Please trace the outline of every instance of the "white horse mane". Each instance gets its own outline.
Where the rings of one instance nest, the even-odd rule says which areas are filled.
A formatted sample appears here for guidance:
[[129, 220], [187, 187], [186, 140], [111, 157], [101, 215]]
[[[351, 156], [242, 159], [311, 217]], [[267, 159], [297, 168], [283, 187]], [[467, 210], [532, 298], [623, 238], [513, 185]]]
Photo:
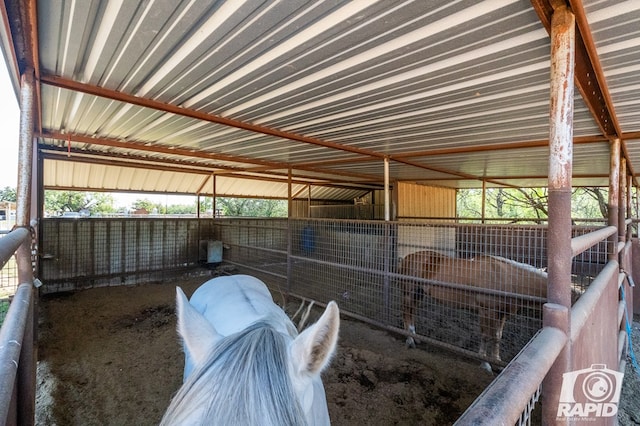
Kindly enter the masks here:
[[185, 355], [184, 383], [170, 403], [161, 424], [213, 424], [278, 426], [283, 425], [329, 425], [330, 421], [324, 388], [320, 376], [335, 352], [339, 329], [339, 310], [337, 304], [331, 300], [317, 322], [298, 334], [296, 328], [281, 308], [275, 304], [266, 285], [254, 277], [242, 275], [213, 278], [201, 285], [188, 300], [182, 289], [176, 287], [177, 330], [182, 339]]
[[226, 337], [218, 343], [205, 362], [192, 373], [173, 399], [160, 425], [181, 424], [187, 420], [192, 421], [198, 416], [203, 425], [209, 419], [216, 419], [216, 423], [222, 424], [263, 425], [306, 425], [305, 415], [298, 401], [288, 373], [287, 353], [288, 348], [285, 336], [276, 331], [267, 321], [259, 321], [239, 332]]
[[510, 264], [517, 267], [537, 274], [542, 277], [547, 278], [547, 273], [543, 270], [532, 265], [525, 263], [520, 262], [507, 258], [499, 256], [493, 255], [483, 255], [489, 257], [502, 262]]

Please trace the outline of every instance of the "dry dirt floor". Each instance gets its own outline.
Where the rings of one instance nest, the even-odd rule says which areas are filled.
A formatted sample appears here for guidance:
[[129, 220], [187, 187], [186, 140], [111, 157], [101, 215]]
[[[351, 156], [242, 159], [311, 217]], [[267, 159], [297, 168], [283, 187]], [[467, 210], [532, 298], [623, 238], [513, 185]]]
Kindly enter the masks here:
[[[172, 396], [181, 385], [183, 357], [175, 329], [174, 288], [179, 284], [189, 296], [206, 278], [198, 277], [177, 282], [94, 289], [43, 297], [40, 302], [40, 311], [36, 419], [37, 425], [157, 425]], [[463, 359], [450, 353], [424, 345], [414, 350], [405, 349], [404, 337], [388, 333], [356, 321], [342, 318], [339, 347], [331, 366], [323, 375], [332, 425], [451, 425], [493, 379], [493, 375], [480, 369], [477, 361]], [[621, 425], [640, 424], [640, 376], [634, 376], [629, 364], [619, 416]], [[636, 340], [640, 331], [640, 323], [634, 322]], [[640, 351], [636, 341], [636, 353]]]

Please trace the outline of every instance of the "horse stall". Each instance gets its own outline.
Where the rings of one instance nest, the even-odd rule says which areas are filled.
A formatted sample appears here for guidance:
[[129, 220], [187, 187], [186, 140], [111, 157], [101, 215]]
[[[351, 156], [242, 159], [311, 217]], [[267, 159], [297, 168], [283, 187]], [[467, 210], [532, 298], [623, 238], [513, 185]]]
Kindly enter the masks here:
[[[174, 219], [49, 219], [42, 221], [41, 251], [47, 255], [41, 260], [44, 285], [40, 305], [40, 347], [38, 373], [37, 423], [119, 423], [157, 424], [181, 383], [184, 360], [175, 327], [175, 286], [179, 285], [190, 296], [201, 283], [217, 275], [245, 273], [258, 277], [268, 284], [275, 301], [299, 324], [302, 315], [294, 316], [303, 301], [315, 301], [306, 324], [313, 323], [329, 300], [337, 301], [342, 317], [337, 354], [323, 376], [332, 424], [344, 425], [375, 418], [382, 424], [452, 424], [491, 381], [494, 376], [479, 369], [477, 360], [451, 357], [450, 352], [426, 344], [419, 350], [405, 350], [402, 336], [364, 323], [401, 325], [390, 318], [400, 318], [396, 307], [386, 310], [378, 284], [383, 285], [377, 262], [387, 256], [383, 223], [324, 220], [247, 219], [188, 220], [178, 225]], [[224, 242], [222, 265], [198, 263], [197, 243], [207, 238]], [[389, 276], [388, 290], [395, 307], [398, 298], [393, 277]], [[185, 238], [166, 237], [167, 230], [183, 229]], [[106, 250], [87, 251], [87, 247], [112, 247]], [[150, 261], [156, 256], [165, 259], [162, 268], [159, 260]], [[132, 285], [135, 276], [143, 283]], [[150, 237], [150, 229], [160, 236]], [[80, 241], [99, 237], [100, 241]], [[109, 262], [101, 260], [108, 252]], [[134, 255], [139, 250], [148, 254]]]
[[[332, 300], [337, 302], [343, 318], [337, 355], [324, 376], [329, 410], [334, 424], [350, 424], [376, 417], [383, 424], [405, 423], [452, 424], [503, 368], [542, 327], [541, 308], [545, 294], [527, 295], [510, 288], [478, 288], [419, 277], [402, 269], [402, 260], [414, 254], [432, 250], [449, 258], [470, 261], [480, 255], [518, 262], [513, 274], [498, 277], [505, 286], [519, 279], [517, 272], [530, 271], [545, 276], [547, 227], [543, 226], [489, 226], [449, 223], [360, 221], [328, 219], [167, 219], [149, 218], [95, 219], [46, 219], [42, 221], [41, 262], [42, 287], [39, 380], [39, 420], [45, 423], [53, 421], [72, 422], [82, 419], [137, 419], [136, 424], [156, 424], [181, 381], [183, 357], [175, 330], [174, 289], [177, 284], [189, 295], [203, 282], [214, 276], [245, 273], [259, 278], [268, 284], [275, 301], [299, 322], [302, 302], [314, 302], [307, 324], [317, 319], [319, 309]], [[500, 341], [500, 358], [493, 358], [480, 350], [482, 315], [474, 300], [488, 297], [496, 313], [505, 317]], [[581, 295], [606, 262], [608, 246], [603, 241], [574, 260], [575, 295]], [[198, 248], [202, 241], [221, 241], [224, 248], [221, 265], [206, 264]], [[415, 332], [403, 328], [407, 287], [420, 296], [415, 311]], [[430, 288], [444, 289], [459, 297], [457, 301], [430, 293]], [[406, 336], [414, 336], [418, 349], [407, 349]], [[490, 362], [493, 372], [482, 370], [481, 362]], [[574, 228], [575, 235], [585, 234], [588, 228]], [[97, 405], [88, 401], [106, 401]]]
[[[6, 0], [0, 4], [0, 43], [14, 94], [21, 108], [15, 243], [0, 243], [3, 264], [16, 252], [19, 285], [0, 333], [0, 424], [41, 424], [157, 424], [181, 385], [185, 360], [176, 331], [176, 285], [190, 297], [209, 278], [247, 273], [265, 282], [274, 300], [301, 330], [337, 301], [341, 317], [338, 347], [330, 367], [323, 372], [328, 411], [334, 424], [561, 424], [592, 419], [586, 409], [606, 409], [611, 416], [596, 416], [599, 424], [638, 424], [638, 393], [616, 405], [631, 341], [629, 316], [639, 255], [632, 250], [631, 191], [637, 195], [640, 130], [637, 70], [639, 5], [635, 2], [583, 0], [412, 2], [61, 2]], [[45, 190], [193, 195], [212, 199], [212, 219], [155, 217], [99, 218], [48, 218], [70, 207], [45, 207]], [[461, 223], [456, 206], [459, 189], [546, 188], [545, 225], [487, 225], [484, 194], [478, 224]], [[287, 219], [217, 218], [217, 197], [289, 200]], [[572, 227], [572, 189], [608, 187], [605, 226]], [[606, 375], [585, 385], [590, 369]], [[207, 251], [214, 245], [222, 250], [216, 260]]]

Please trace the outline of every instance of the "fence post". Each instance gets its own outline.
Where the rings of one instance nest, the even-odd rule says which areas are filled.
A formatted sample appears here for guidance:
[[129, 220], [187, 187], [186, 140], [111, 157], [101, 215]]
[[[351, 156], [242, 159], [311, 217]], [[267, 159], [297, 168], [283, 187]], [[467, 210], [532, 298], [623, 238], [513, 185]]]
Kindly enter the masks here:
[[[619, 194], [620, 166], [620, 139], [616, 138], [610, 142], [610, 164], [609, 185], [608, 208], [608, 225], [618, 227], [620, 226], [619, 221], [619, 204], [620, 198]], [[617, 252], [618, 232], [609, 238], [607, 250], [609, 260], [618, 260]]]
[[[571, 205], [573, 126], [574, 71], [575, 65], [575, 18], [571, 11], [563, 4], [554, 10], [551, 26], [551, 51], [550, 132], [549, 141], [550, 145], [548, 185], [549, 189], [548, 288], [547, 297], [549, 304], [543, 315], [544, 325], [555, 326], [570, 336], [571, 280]], [[543, 424], [555, 424], [560, 393], [562, 374], [571, 369], [571, 344], [569, 340], [544, 380], [543, 391], [542, 420]], [[561, 312], [561, 315], [551, 315], [553, 311]]]

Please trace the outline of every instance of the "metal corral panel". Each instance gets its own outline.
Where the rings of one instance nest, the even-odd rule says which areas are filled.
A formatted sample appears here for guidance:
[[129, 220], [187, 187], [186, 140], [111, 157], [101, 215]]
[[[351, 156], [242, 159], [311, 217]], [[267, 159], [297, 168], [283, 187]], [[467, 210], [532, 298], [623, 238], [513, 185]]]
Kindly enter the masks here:
[[46, 284], [40, 291], [46, 293], [102, 286], [118, 285], [166, 278], [167, 273], [197, 266], [199, 261], [199, 240], [215, 240], [212, 220], [154, 218], [84, 219], [46, 218], [42, 222], [40, 277]]
[[398, 218], [451, 217], [455, 217], [456, 213], [456, 190], [450, 188], [432, 187], [423, 185], [407, 183], [398, 183]]

